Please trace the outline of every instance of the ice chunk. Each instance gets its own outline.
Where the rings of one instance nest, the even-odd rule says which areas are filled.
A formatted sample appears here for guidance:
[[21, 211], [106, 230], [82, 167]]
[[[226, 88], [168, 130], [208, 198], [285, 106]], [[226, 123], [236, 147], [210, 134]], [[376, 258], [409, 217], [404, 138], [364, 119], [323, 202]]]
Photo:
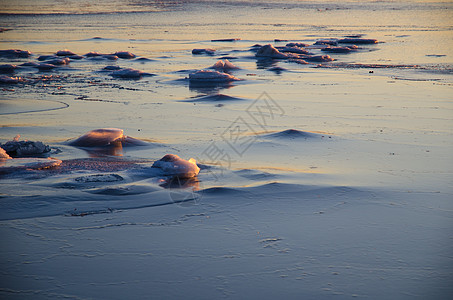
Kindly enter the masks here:
[[50, 152], [50, 146], [46, 145], [39, 141], [35, 142], [31, 141], [19, 141], [20, 136], [18, 134], [13, 140], [1, 145], [1, 149], [2, 147], [10, 157], [23, 157], [41, 155], [45, 153]]
[[300, 54], [310, 54], [310, 52], [304, 49], [297, 46], [293, 46], [291, 47], [287, 46], [285, 47], [278, 47], [278, 49], [277, 50], [281, 51], [279, 52], [284, 52]]
[[34, 67], [38, 68], [41, 71], [49, 71], [55, 68], [56, 68], [56, 66], [52, 64], [45, 63], [41, 63]]
[[143, 141], [124, 135], [122, 129], [114, 128], [104, 128], [92, 130], [81, 136], [75, 140], [68, 143], [73, 146], [82, 147], [94, 147], [117, 146], [127, 146], [131, 145], [136, 146], [140, 146], [147, 145], [147, 143]]
[[73, 60], [80, 60], [84, 58], [84, 56], [78, 55], [71, 55], [67, 57]]
[[22, 64], [19, 66], [26, 67], [37, 67], [39, 64], [35, 62], [26, 62]]
[[317, 56], [309, 56], [303, 57], [304, 60], [312, 62], [327, 62], [335, 60], [328, 55], [319, 55]]
[[254, 45], [250, 47], [249, 51], [256, 52], [263, 46], [260, 44], [254, 44]]
[[56, 59], [58, 57], [54, 55], [42, 55], [38, 57], [38, 61], [44, 61], [52, 59]]
[[107, 66], [103, 68], [103, 70], [108, 71], [114, 71], [119, 70], [122, 68], [118, 66]]
[[316, 133], [305, 131], [298, 130], [294, 129], [287, 129], [289, 130], [285, 130], [268, 134], [262, 135], [265, 137], [271, 138], [288, 139], [304, 139], [313, 138], [324, 137], [324, 135]]
[[11, 158], [6, 152], [3, 148], [0, 147], [0, 160], [11, 159]]
[[229, 74], [216, 71], [201, 70], [194, 73], [189, 74], [189, 80], [192, 81], [199, 81], [220, 82], [225, 82], [241, 80], [237, 78], [236, 77]]
[[239, 69], [239, 67], [238, 67], [233, 64], [227, 59], [223, 60], [225, 61], [220, 60], [215, 63], [211, 68], [225, 70]]
[[0, 65], [0, 73], [13, 73], [14, 71], [17, 67], [16, 65], [10, 64], [4, 64]]
[[70, 59], [66, 57], [64, 58], [57, 58], [50, 60], [46, 61], [46, 63], [54, 65], [68, 65], [70, 61]]
[[119, 58], [126, 59], [131, 59], [136, 57], [137, 56], [132, 53], [127, 51], [118, 51], [120, 52], [116, 52], [113, 54]]
[[125, 78], [134, 79], [138, 79], [142, 77], [143, 76], [152, 76], [153, 74], [143, 72], [143, 71], [138, 70], [130, 68], [123, 68], [125, 69], [120, 69], [112, 72], [110, 75], [114, 77]]
[[65, 49], [66, 50], [61, 50], [56, 53], [57, 56], [72, 56], [76, 55], [75, 53], [69, 50]]
[[31, 57], [31, 52], [26, 50], [13, 49], [10, 49], [6, 50], [0, 50], [0, 57], [20, 58], [28, 58], [30, 55]]
[[303, 65], [308, 64], [309, 64], [308, 62], [302, 59], [291, 59], [288, 61], [292, 62], [296, 62], [295, 63]]
[[216, 50], [215, 49], [211, 49], [208, 48], [204, 49], [194, 49], [192, 50], [192, 54], [205, 54], [212, 55], [214, 54]]
[[308, 44], [297, 42], [293, 43], [295, 42], [290, 43], [286, 44], [287, 47], [301, 47], [301, 48], [309, 46]]
[[375, 44], [379, 42], [375, 39], [371, 39], [353, 38], [344, 38], [346, 39], [341, 39], [337, 42], [339, 43], [348, 44]]
[[196, 163], [196, 159], [190, 158], [188, 161], [183, 159], [176, 155], [172, 154], [167, 154], [162, 158], [154, 163], [152, 167], [161, 169], [163, 175], [176, 176], [182, 178], [188, 178], [197, 176], [200, 170]]
[[338, 40], [334, 39], [326, 39], [324, 40], [319, 40], [314, 43], [314, 45], [329, 45], [334, 46], [338, 45]]
[[96, 147], [113, 145], [116, 143], [120, 143], [124, 138], [123, 130], [116, 128], [105, 128], [93, 130], [83, 135], [74, 141], [70, 142], [70, 145], [74, 146], [87, 147]]
[[118, 56], [114, 54], [104, 54], [96, 52], [90, 52], [84, 55], [84, 56], [90, 59], [97, 60], [102, 60], [106, 59], [111, 60], [117, 60], [118, 58]]
[[270, 44], [266, 45], [265, 45], [258, 49], [258, 50], [255, 56], [258, 57], [263, 57], [279, 59], [295, 58], [298, 56], [291, 53], [285, 54], [280, 52], [280, 51]]
[[139, 78], [141, 77], [143, 72], [142, 71], [130, 68], [127, 68], [123, 69], [117, 70], [111, 73], [111, 76], [115, 77], [126, 78]]
[[241, 101], [245, 100], [245, 99], [222, 94], [209, 94], [211, 95], [197, 96], [199, 97], [190, 98], [187, 100], [185, 101], [192, 102], [204, 102], [231, 101]]
[[102, 54], [97, 52], [90, 52], [86, 54], [83, 56], [88, 57], [93, 57], [102, 56], [106, 54]]

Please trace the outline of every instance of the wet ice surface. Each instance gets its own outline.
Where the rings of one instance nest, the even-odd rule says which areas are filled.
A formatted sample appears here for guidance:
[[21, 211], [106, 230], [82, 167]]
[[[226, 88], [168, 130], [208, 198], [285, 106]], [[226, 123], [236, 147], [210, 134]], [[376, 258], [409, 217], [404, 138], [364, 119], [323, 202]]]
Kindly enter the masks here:
[[[188, 1], [158, 8], [159, 13], [40, 15], [35, 16], [1, 15], [1, 35], [0, 50], [0, 141], [2, 145], [18, 134], [30, 141], [39, 141], [51, 148], [43, 157], [26, 159], [61, 161], [52, 168], [29, 167], [9, 168], [0, 173], [0, 232], [2, 237], [0, 295], [6, 298], [35, 299], [56, 298], [107, 299], [146, 298], [150, 290], [159, 298], [314, 298], [349, 298], [447, 299], [451, 291], [452, 252], [451, 247], [452, 176], [451, 33], [446, 20], [451, 11], [450, 4], [300, 2], [269, 1], [238, 8], [236, 0], [201, 6]], [[181, 178], [153, 166], [167, 154], [196, 159], [200, 173], [195, 177]], [[281, 57], [256, 56], [261, 46], [272, 44]], [[202, 70], [215, 72], [192, 81], [189, 76]], [[219, 78], [236, 78], [241, 80], [211, 80], [214, 74]], [[108, 139], [90, 139], [96, 132]], [[193, 49], [213, 49], [196, 55]], [[225, 59], [238, 68], [225, 67]], [[115, 7], [102, 1], [101, 8]], [[65, 9], [75, 9], [70, 0]], [[229, 12], [237, 16], [233, 25]]]

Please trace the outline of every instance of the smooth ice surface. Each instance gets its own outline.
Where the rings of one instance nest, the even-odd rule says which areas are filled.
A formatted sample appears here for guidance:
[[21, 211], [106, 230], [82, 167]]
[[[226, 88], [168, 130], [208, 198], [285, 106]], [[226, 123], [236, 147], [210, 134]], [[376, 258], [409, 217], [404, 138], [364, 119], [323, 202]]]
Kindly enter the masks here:
[[[0, 77], [0, 141], [2, 145], [16, 135], [48, 145], [52, 151], [28, 161], [55, 164], [45, 168], [25, 164], [26, 160], [6, 159], [0, 163], [21, 165], [0, 172], [0, 299], [350, 299], [450, 299], [452, 294], [453, 249], [452, 244], [453, 196], [452, 1], [225, 0], [221, 1], [18, 0], [0, 2], [0, 65], [6, 65]], [[197, 160], [198, 176], [185, 178], [165, 174], [157, 165], [169, 153]], [[241, 80], [228, 81], [205, 80], [189, 79], [190, 75], [226, 59], [241, 69], [217, 70]], [[76, 146], [69, 143], [96, 128], [118, 128]], [[281, 54], [292, 58], [255, 57], [259, 48], [269, 44]], [[114, 71], [131, 69], [154, 75], [129, 78], [110, 76]], [[370, 39], [379, 43], [343, 43], [341, 39]], [[77, 55], [57, 56], [65, 48]]]

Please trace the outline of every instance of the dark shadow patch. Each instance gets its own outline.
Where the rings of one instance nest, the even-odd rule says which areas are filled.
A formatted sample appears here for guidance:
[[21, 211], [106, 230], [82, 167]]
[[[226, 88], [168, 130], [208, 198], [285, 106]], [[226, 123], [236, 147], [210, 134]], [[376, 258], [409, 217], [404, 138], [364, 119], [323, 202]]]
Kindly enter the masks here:
[[190, 98], [182, 101], [186, 102], [210, 102], [229, 101], [242, 101], [246, 99], [230, 96], [223, 94], [209, 94], [211, 95], [206, 95], [198, 96], [194, 98]]
[[328, 135], [304, 131], [302, 131], [294, 129], [290, 129], [282, 131], [271, 133], [263, 134], [260, 136], [266, 138], [285, 139], [310, 139], [314, 138], [331, 137]]

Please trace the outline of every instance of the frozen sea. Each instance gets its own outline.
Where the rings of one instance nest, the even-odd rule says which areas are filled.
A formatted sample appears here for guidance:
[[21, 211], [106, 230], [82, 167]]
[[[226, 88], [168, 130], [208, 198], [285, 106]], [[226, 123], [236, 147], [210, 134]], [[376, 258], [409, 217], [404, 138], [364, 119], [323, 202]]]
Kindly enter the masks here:
[[[20, 135], [20, 140], [41, 141], [52, 150], [39, 156], [40, 160], [60, 159], [61, 166], [43, 169], [19, 168], [25, 157], [0, 162], [0, 297], [6, 299], [346, 299], [450, 299], [453, 295], [453, 42], [453, 4], [449, 1], [234, 1], [114, 1], [0, 0], [0, 50], [17, 49], [31, 51], [30, 57], [0, 56], [0, 75], [18, 82], [0, 84], [0, 144]], [[158, 175], [152, 165], [167, 154], [196, 159], [201, 170], [195, 178], [180, 178]], [[81, 147], [70, 143], [84, 134], [98, 128], [120, 128], [133, 142], [107, 147]], [[304, 43], [310, 55], [288, 59], [256, 58], [254, 45], [271, 44], [281, 50], [289, 43]], [[239, 68], [226, 71], [238, 81], [208, 83], [189, 79], [192, 73], [207, 69], [225, 58]], [[325, 45], [314, 45], [317, 41], [346, 39], [377, 39], [345, 53], [324, 51]], [[36, 67], [51, 60], [42, 58], [66, 49], [76, 53], [64, 65]], [[123, 78], [114, 69], [135, 69], [143, 73], [135, 78]], [[329, 55], [334, 61], [319, 62], [319, 55]], [[89, 56], [90, 51], [120, 56]], [[211, 49], [207, 53], [193, 54], [192, 49]], [[134, 53], [134, 57], [125, 59], [121, 52]]]

